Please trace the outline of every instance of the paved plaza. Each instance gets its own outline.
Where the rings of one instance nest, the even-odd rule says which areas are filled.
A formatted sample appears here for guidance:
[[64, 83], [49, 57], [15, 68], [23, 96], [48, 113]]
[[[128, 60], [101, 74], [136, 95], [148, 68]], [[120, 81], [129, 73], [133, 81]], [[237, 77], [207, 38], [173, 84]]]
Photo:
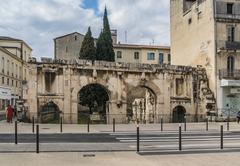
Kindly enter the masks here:
[[[163, 124], [163, 132], [160, 124], [155, 124], [139, 125], [140, 129], [140, 153], [136, 152], [136, 124], [117, 124], [115, 133], [112, 125], [90, 125], [88, 134], [87, 125], [63, 124], [63, 132], [61, 133], [59, 124], [40, 124], [40, 153], [36, 155], [36, 127], [34, 133], [32, 130], [32, 124], [22, 123], [18, 123], [18, 144], [15, 146], [14, 123], [9, 124], [4, 121], [0, 121], [0, 159], [2, 164], [11, 166], [16, 164], [20, 166], [37, 165], [61, 166], [62, 165], [99, 165], [142, 165], [146, 166], [163, 165], [185, 166], [192, 165], [197, 166], [214, 165], [218, 166], [225, 165], [237, 166], [239, 162], [240, 152], [240, 125], [234, 122], [229, 123], [229, 132], [227, 129], [227, 123], [223, 122], [219, 123], [213, 122], [208, 122], [208, 131], [206, 131], [206, 123], [187, 123], [185, 132], [184, 130], [184, 124], [181, 124], [182, 128], [182, 151], [179, 151], [179, 124]], [[220, 150], [220, 126], [223, 125], [224, 133], [224, 149]]]
[[78, 166], [82, 165], [87, 166], [124, 166], [122, 165], [129, 166], [210, 166], [227, 166], [225, 165], [234, 166], [239, 166], [239, 161], [240, 153], [234, 153], [200, 154], [176, 155], [161, 155], [145, 156], [141, 156], [133, 152], [114, 152], [112, 153], [87, 153], [90, 154], [94, 154], [96, 157], [84, 157], [85, 153], [42, 153], [38, 154], [32, 153], [8, 153], [0, 154], [1, 165], [14, 166], [16, 165], [21, 166], [43, 166]]

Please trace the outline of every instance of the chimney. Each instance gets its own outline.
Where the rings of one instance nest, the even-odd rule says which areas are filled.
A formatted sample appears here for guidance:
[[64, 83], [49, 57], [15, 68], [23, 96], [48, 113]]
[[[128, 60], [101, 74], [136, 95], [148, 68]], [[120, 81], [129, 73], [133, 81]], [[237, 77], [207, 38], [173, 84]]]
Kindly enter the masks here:
[[117, 30], [111, 30], [111, 33], [113, 44], [117, 44]]

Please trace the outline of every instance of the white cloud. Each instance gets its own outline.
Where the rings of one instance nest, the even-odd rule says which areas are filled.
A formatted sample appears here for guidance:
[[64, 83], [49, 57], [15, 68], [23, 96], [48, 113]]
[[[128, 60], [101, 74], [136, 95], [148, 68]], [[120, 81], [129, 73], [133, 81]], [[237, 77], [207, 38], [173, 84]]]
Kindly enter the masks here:
[[102, 15], [105, 5], [107, 5], [109, 12], [109, 18], [112, 28], [118, 29], [119, 41], [124, 42], [125, 31], [128, 31], [128, 43], [136, 43], [149, 44], [154, 39], [156, 44], [169, 44], [169, 17], [168, 10], [169, 2], [165, 0], [99, 0], [99, 8], [100, 14], [96, 15], [92, 9], [84, 9], [81, 7], [83, 4], [83, 0], [10, 0], [8, 1], [0, 0], [1, 4], [0, 13], [0, 36], [9, 36], [24, 39], [34, 50], [33, 54], [38, 57], [43, 56], [53, 57], [53, 38], [68, 33], [75, 31], [85, 33], [89, 25], [91, 25], [94, 36], [97, 37], [99, 32], [102, 27]]
[[169, 26], [170, 28], [169, 21], [169, 1], [167, 0], [120, 0], [122, 1], [116, 0], [100, 0], [99, 6], [102, 11], [106, 3], [110, 12], [109, 19], [112, 27], [118, 29], [119, 39], [121, 42], [125, 42], [125, 31], [127, 31], [127, 41], [130, 43], [136, 43], [149, 44], [154, 40], [155, 44], [162, 45], [169, 45]]

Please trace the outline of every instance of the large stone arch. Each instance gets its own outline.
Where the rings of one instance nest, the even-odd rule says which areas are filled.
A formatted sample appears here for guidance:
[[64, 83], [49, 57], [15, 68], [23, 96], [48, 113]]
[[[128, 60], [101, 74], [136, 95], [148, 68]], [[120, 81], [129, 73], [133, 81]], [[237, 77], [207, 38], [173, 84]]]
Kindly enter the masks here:
[[[135, 105], [138, 104], [139, 106], [139, 102], [140, 102], [140, 110], [141, 108], [142, 102], [144, 102], [144, 104], [143, 104], [145, 108], [142, 110], [144, 110], [146, 114], [143, 116], [148, 116], [144, 118], [144, 123], [152, 123], [156, 122], [159, 105], [159, 100], [161, 97], [161, 92], [159, 87], [153, 83], [151, 82], [139, 82], [138, 84], [134, 86], [130, 84], [127, 85], [126, 100], [127, 108], [127, 112], [128, 120], [133, 117], [132, 113], [133, 109], [133, 106], [137, 107], [139, 107]], [[147, 97], [145, 96], [146, 98], [140, 101], [135, 101], [137, 103], [133, 105], [132, 106], [133, 101], [137, 98], [142, 98], [139, 96], [144, 95], [142, 94], [147, 92], [150, 100], [154, 102], [154, 104], [149, 106], [152, 107], [148, 110], [153, 110], [151, 113], [147, 111], [147, 100], [146, 99]], [[146, 112], [147, 112], [150, 114], [147, 114]], [[139, 118], [142, 119], [142, 117]], [[139, 119], [138, 117], [137, 119]]]
[[[77, 100], [77, 108], [78, 120], [80, 123], [84, 123], [84, 119], [90, 118], [93, 121], [99, 121], [100, 124], [101, 123], [107, 123], [107, 115], [109, 112], [109, 102], [111, 99], [111, 92], [107, 87], [100, 83], [94, 82], [86, 84], [83, 86], [79, 87], [73, 91], [75, 92], [73, 93], [75, 98], [77, 97], [76, 102]], [[90, 112], [93, 110], [89, 110], [89, 107], [81, 105], [80, 102], [80, 95], [81, 93], [89, 88], [93, 88], [94, 87], [98, 87], [105, 95], [103, 96], [106, 96], [106, 100], [104, 105], [101, 105], [101, 108], [97, 107], [96, 105], [96, 108], [97, 110], [102, 109], [101, 110], [98, 115], [96, 112]], [[78, 92], [76, 94], [76, 92], [78, 88]], [[83, 121], [81, 119], [82, 117]], [[96, 104], [97, 106], [97, 103]], [[99, 117], [99, 120], [98, 119]]]

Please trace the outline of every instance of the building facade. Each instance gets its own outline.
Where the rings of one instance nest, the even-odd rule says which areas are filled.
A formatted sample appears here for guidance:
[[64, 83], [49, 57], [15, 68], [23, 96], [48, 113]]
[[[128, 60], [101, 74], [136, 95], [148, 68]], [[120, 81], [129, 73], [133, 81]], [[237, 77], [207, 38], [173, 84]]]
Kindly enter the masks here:
[[[166, 46], [146, 45], [142, 45], [124, 44], [117, 43], [117, 30], [111, 30], [111, 33], [113, 42], [113, 46], [115, 54], [115, 61], [117, 62], [136, 63], [157, 64], [170, 64], [171, 60], [170, 49], [170, 47]], [[81, 34], [77, 32], [76, 32], [69, 34], [55, 38], [54, 41], [55, 59], [68, 60], [70, 60], [79, 59], [81, 46], [84, 38], [84, 35]], [[97, 39], [95, 39], [96, 43]]]
[[172, 63], [178, 65], [191, 65], [195, 66], [200, 65], [206, 68], [209, 79], [209, 84], [216, 97], [217, 106], [216, 111], [219, 115], [228, 116], [235, 116], [236, 112], [240, 111], [240, 95], [239, 91], [240, 85], [240, 79], [239, 75], [240, 63], [239, 54], [240, 46], [240, 2], [237, 0], [171, 0], [171, 47]]
[[115, 44], [114, 47], [115, 57], [115, 61], [118, 62], [133, 63], [152, 64], [170, 64], [171, 62], [170, 47], [166, 46], [143, 45], [124, 44]]
[[0, 111], [4, 111], [7, 105], [10, 104], [14, 107], [16, 105], [16, 101], [20, 99], [23, 99], [25, 94], [27, 93], [27, 89], [23, 88], [26, 84], [28, 77], [28, 71], [27, 62], [32, 55], [32, 51], [31, 47], [22, 40], [12, 38], [8, 37], [0, 37], [0, 79], [1, 77], [0, 84]]

